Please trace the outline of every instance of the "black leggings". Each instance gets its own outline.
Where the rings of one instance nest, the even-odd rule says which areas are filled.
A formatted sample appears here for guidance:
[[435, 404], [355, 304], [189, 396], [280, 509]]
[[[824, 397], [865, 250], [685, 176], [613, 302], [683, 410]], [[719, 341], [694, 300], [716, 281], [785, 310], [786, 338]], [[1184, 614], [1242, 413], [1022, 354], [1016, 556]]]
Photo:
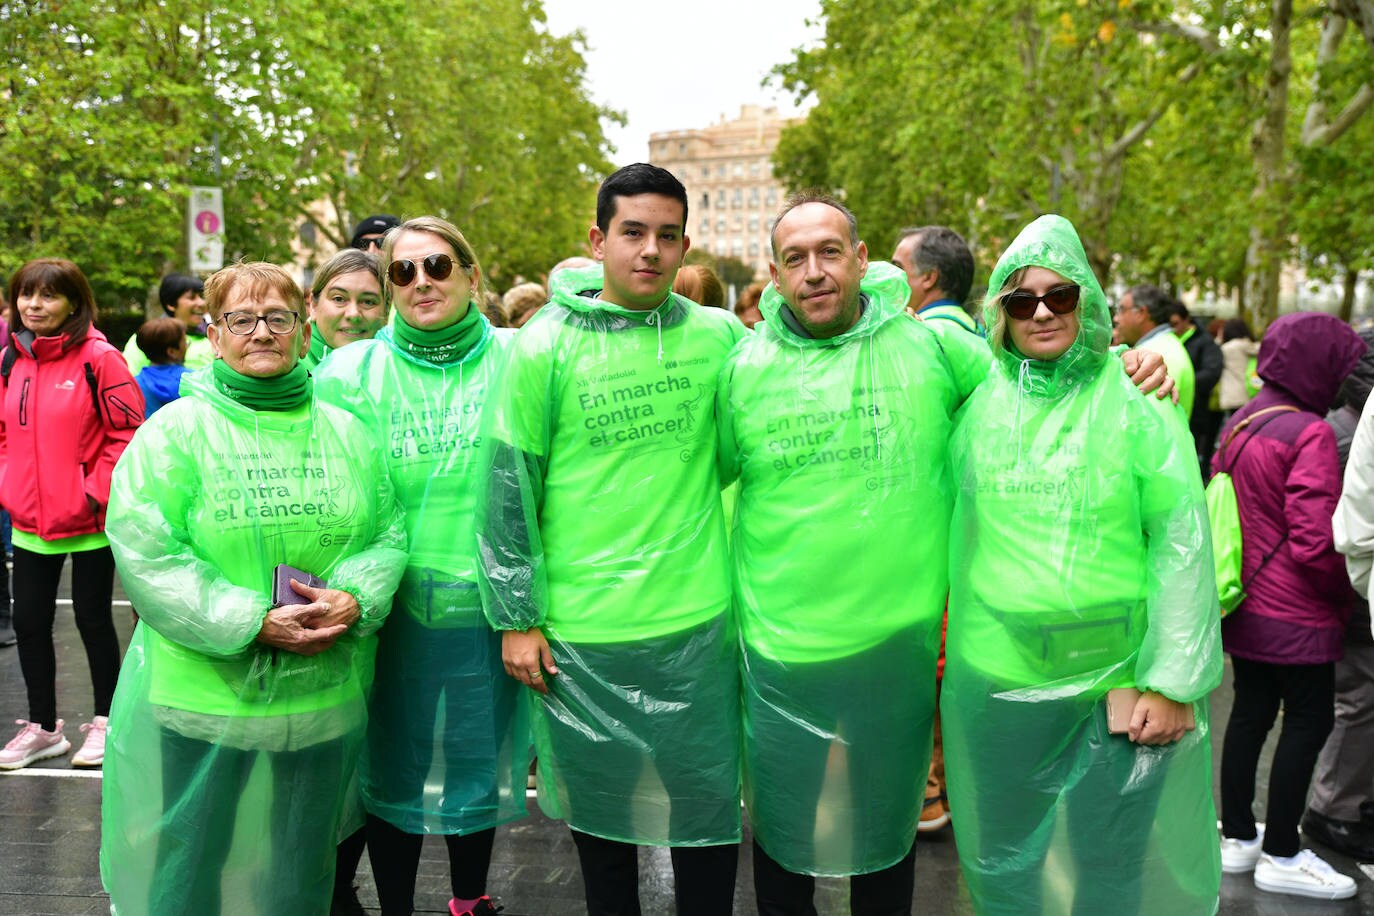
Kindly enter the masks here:
[[[18, 640], [18, 652], [27, 690], [30, 719], [50, 731], [56, 727], [56, 660], [53, 633], [60, 576], [67, 554], [38, 554], [15, 545], [13, 579], [13, 624]], [[120, 650], [111, 610], [115, 564], [109, 546], [72, 553], [72, 600], [75, 619], [86, 653], [94, 694], [94, 715], [108, 716], [118, 676]]]
[[[572, 834], [579, 856], [589, 916], [641, 916], [638, 888], [638, 845], [610, 840], [573, 830]], [[677, 913], [703, 916], [728, 916], [732, 911], [738, 860], [738, 843], [697, 847], [677, 846], [670, 849], [674, 876], [674, 890]]]
[[[412, 916], [417, 871], [424, 835], [406, 833], [374, 815], [368, 815], [367, 832], [367, 848], [383, 916]], [[475, 899], [485, 895], [487, 877], [495, 834], [495, 827], [464, 835], [450, 834], [444, 835], [448, 853], [452, 896], [461, 899]]]
[[[913, 905], [915, 866], [915, 846], [896, 864], [872, 873], [850, 877], [850, 909], [853, 916], [911, 916]], [[817, 911], [813, 903], [815, 880], [812, 876], [789, 872], [767, 854], [756, 840], [753, 845], [753, 871], [759, 916], [816, 916]]]
[[1223, 744], [1221, 768], [1222, 835], [1245, 841], [1258, 835], [1252, 809], [1258, 760], [1281, 705], [1285, 714], [1270, 773], [1263, 852], [1276, 856], [1294, 856], [1300, 849], [1298, 830], [1315, 764], [1334, 723], [1334, 663], [1307, 665], [1279, 665], [1233, 657], [1234, 701]]

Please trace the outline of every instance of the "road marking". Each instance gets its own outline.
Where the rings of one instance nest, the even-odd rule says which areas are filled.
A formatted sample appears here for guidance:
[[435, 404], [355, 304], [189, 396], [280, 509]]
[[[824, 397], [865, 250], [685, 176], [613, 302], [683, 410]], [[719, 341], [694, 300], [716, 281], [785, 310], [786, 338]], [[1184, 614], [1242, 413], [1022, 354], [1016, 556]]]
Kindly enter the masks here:
[[100, 769], [81, 770], [73, 769], [57, 769], [37, 767], [28, 767], [15, 770], [0, 771], [0, 775], [7, 776], [31, 776], [57, 778], [77, 778], [100, 779], [104, 776]]
[[[120, 599], [115, 599], [111, 601], [111, 606], [126, 608], [132, 608], [131, 601]], [[68, 598], [58, 598], [55, 603], [59, 605], [68, 606], [72, 605], [72, 599]]]
[[1367, 878], [1374, 880], [1374, 864], [1358, 864], [1359, 868]]

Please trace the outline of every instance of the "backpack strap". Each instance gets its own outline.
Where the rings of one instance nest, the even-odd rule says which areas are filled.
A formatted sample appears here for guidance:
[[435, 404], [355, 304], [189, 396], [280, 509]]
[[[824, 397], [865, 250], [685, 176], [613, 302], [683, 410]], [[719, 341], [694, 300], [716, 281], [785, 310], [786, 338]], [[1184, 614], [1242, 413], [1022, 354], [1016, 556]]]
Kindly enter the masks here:
[[[1256, 427], [1241, 445], [1229, 470], [1224, 472], [1230, 475], [1233, 488], [1235, 484], [1235, 476], [1231, 473], [1245, 448], [1261, 429], [1283, 412], [1299, 412], [1299, 408], [1289, 405], [1277, 405], [1257, 411], [1237, 424], [1228, 435], [1227, 440], [1219, 451], [1219, 455], [1241, 430], [1249, 427], [1254, 420], [1262, 414], [1274, 412]], [[1286, 531], [1283, 536], [1263, 558], [1252, 574], [1241, 582], [1241, 593], [1247, 591], [1250, 585], [1288, 539], [1288, 535]]]
[[14, 365], [18, 357], [18, 352], [13, 344], [9, 344], [4, 347], [3, 357], [0, 357], [0, 377], [3, 381], [3, 384], [6, 388]]
[[99, 388], [99, 381], [91, 364], [88, 360], [84, 365], [85, 378], [91, 395], [92, 401], [97, 417], [104, 419], [102, 415]]

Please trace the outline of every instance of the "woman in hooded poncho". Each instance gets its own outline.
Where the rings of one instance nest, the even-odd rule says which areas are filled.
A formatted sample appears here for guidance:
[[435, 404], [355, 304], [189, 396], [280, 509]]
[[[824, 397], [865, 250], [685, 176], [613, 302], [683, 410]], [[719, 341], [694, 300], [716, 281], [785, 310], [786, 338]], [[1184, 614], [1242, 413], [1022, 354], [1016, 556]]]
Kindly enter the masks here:
[[[1106, 301], [1071, 223], [1047, 215], [1028, 225], [1003, 256], [992, 277], [985, 314], [995, 357], [992, 373], [961, 411], [950, 446], [957, 498], [951, 532], [951, 589], [946, 674], [942, 700], [951, 807], [964, 875], [979, 913], [1215, 913], [1220, 875], [1212, 798], [1206, 696], [1220, 681], [1219, 609], [1197, 462], [1177, 411], [1135, 391], [1107, 349], [1111, 331]], [[1109, 734], [1104, 697], [1118, 686], [1138, 688], [1127, 734]]]

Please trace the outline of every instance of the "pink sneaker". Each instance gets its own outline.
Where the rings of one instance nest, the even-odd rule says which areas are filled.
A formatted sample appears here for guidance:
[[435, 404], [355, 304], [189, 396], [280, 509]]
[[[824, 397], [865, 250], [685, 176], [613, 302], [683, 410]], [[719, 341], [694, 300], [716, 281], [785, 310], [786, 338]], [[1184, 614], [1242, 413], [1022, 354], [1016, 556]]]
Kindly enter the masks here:
[[81, 725], [79, 729], [87, 734], [80, 749], [70, 762], [73, 767], [93, 768], [102, 766], [105, 747], [108, 718], [104, 716], [95, 716], [91, 722]]
[[39, 760], [60, 756], [70, 751], [70, 745], [63, 733], [64, 720], [58, 719], [54, 730], [50, 732], [43, 730], [39, 724], [25, 720], [15, 720], [21, 727], [16, 736], [8, 742], [0, 753], [0, 769], [10, 770], [19, 769]]

